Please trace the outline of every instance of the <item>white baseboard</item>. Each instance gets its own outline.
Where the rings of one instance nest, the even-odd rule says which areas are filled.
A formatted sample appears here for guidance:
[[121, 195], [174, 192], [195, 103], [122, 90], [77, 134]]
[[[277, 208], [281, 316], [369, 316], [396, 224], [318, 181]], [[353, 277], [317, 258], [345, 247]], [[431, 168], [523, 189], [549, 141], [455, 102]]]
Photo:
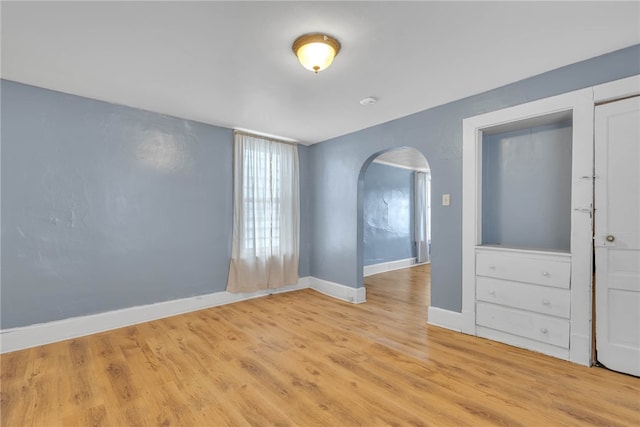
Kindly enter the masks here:
[[464, 310], [461, 314], [461, 332], [471, 335], [476, 335], [476, 315], [475, 311], [471, 312], [464, 312]]
[[462, 330], [462, 317], [461, 313], [451, 311], [435, 307], [430, 306], [428, 309], [428, 316], [427, 323], [432, 325], [441, 327], [459, 332], [463, 331]]
[[22, 327], [0, 330], [0, 353], [5, 353], [88, 335], [203, 309], [279, 293], [309, 288], [335, 298], [354, 303], [361, 303], [366, 301], [366, 291], [364, 287], [358, 289], [308, 276], [300, 278], [298, 284], [274, 289], [263, 290], [250, 293], [230, 293], [226, 291], [140, 306], [133, 307], [85, 316], [76, 317]]
[[586, 335], [574, 333], [570, 335], [570, 344], [569, 361], [586, 366], [592, 366], [592, 342], [591, 337]]
[[356, 304], [366, 302], [366, 291], [365, 287], [355, 288], [313, 277], [310, 277], [310, 288], [332, 297]]
[[364, 266], [363, 269], [363, 275], [364, 277], [389, 271], [391, 271], [409, 267], [416, 264], [416, 257], [376, 264]]
[[299, 278], [299, 284], [275, 289], [271, 289], [248, 293], [230, 293], [226, 291], [140, 306], [133, 307], [101, 313], [15, 328], [0, 330], [0, 354], [97, 333], [203, 309], [255, 298], [272, 294], [293, 291], [310, 287], [310, 277]]

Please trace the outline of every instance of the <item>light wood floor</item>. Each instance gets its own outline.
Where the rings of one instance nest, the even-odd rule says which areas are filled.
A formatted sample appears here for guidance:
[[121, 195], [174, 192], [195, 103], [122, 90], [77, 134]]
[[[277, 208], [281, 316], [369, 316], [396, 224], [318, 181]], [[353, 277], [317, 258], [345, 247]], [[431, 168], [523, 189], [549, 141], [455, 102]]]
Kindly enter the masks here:
[[508, 346], [425, 325], [428, 296], [429, 266], [421, 266], [366, 278], [368, 303], [358, 305], [346, 304], [308, 289], [214, 308], [1, 356], [1, 426], [192, 425], [201, 426], [403, 426], [407, 425], [462, 426], [559, 426], [563, 425], [640, 426], [640, 379], [597, 368], [588, 368]]

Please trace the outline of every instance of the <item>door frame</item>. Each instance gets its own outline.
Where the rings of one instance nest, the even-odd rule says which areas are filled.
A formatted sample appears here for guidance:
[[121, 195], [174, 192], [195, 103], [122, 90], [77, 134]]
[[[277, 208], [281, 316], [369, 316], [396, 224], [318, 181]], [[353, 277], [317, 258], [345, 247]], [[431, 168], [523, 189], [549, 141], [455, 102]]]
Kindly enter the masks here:
[[640, 94], [640, 74], [630, 77], [464, 119], [463, 124], [463, 184], [462, 299], [461, 328], [464, 333], [476, 335], [475, 247], [481, 242], [481, 184], [482, 134], [484, 129], [500, 126], [508, 127], [510, 123], [528, 121], [535, 125], [535, 119], [555, 113], [572, 111], [573, 121], [571, 252], [571, 327], [569, 361], [590, 366], [594, 352], [593, 339], [593, 229], [594, 125], [595, 105]]

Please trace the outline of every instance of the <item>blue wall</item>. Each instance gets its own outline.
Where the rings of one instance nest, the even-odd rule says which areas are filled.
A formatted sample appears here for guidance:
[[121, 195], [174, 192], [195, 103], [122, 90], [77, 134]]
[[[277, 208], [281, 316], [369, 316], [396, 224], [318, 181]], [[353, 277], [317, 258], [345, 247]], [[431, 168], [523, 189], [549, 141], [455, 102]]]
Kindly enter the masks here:
[[482, 151], [483, 159], [482, 244], [494, 244], [537, 249], [570, 250], [571, 216], [572, 125], [570, 121], [561, 123], [483, 137]]
[[369, 265], [415, 257], [415, 248], [413, 235], [414, 221], [414, 176], [413, 171], [376, 163], [372, 163], [366, 170], [364, 181], [364, 200], [363, 213], [364, 265]]
[[[312, 229], [311, 276], [353, 287], [362, 287], [363, 248], [362, 229], [362, 213], [363, 169], [381, 152], [397, 147], [409, 146], [417, 148], [428, 160], [431, 168], [433, 204], [432, 213], [432, 272], [431, 303], [436, 307], [459, 312], [461, 308], [462, 280], [461, 254], [462, 228], [462, 120], [467, 117], [630, 76], [640, 73], [640, 44], [552, 71], [484, 93], [447, 104], [311, 146], [312, 158]], [[437, 203], [445, 192], [451, 195], [451, 205], [445, 207]]]
[[[232, 134], [231, 130], [1, 80], [1, 191], [2, 195], [1, 310], [0, 327], [8, 328], [220, 291], [226, 288], [231, 242], [232, 200]], [[434, 204], [432, 212], [432, 305], [459, 312], [461, 305], [461, 190], [462, 118], [625, 77], [640, 73], [640, 46], [634, 46], [500, 88], [315, 145], [300, 148], [301, 215], [300, 276], [308, 275], [354, 287], [362, 286], [364, 170], [378, 154], [391, 148], [413, 146], [423, 153], [431, 165], [433, 200], [438, 201], [443, 193], [451, 194], [451, 206], [445, 207]]]
[[[226, 288], [231, 245], [232, 203], [232, 130], [143, 111], [2, 80], [1, 84], [2, 156], [1, 161], [2, 223], [1, 328], [8, 328], [220, 291]], [[300, 276], [309, 275], [309, 149], [300, 146], [301, 220]]]
[[311, 163], [310, 150], [307, 146], [298, 145], [299, 167], [300, 201], [300, 232], [299, 239], [300, 247], [298, 272], [300, 277], [305, 277], [310, 275], [310, 259], [312, 242], [311, 239], [311, 222], [312, 217], [310, 212], [311, 206], [311, 181], [310, 183], [311, 176], [310, 167]]

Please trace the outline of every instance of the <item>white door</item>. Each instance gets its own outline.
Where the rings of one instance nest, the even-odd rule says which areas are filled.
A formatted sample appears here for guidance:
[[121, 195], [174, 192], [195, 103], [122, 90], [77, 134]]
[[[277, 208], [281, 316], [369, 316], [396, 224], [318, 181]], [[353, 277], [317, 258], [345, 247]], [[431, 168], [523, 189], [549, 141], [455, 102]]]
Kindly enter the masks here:
[[596, 345], [598, 361], [608, 368], [640, 377], [640, 97], [634, 97], [595, 107], [595, 212], [596, 300]]

